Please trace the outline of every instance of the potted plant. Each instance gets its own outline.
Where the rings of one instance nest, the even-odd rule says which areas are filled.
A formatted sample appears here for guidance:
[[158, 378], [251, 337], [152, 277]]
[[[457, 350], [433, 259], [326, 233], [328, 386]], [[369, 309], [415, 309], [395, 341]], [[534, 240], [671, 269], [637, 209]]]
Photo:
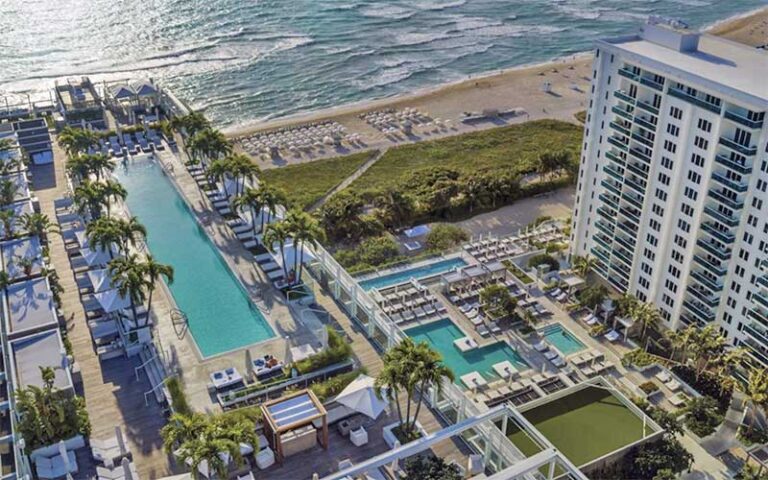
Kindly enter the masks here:
[[23, 270], [25, 277], [31, 276], [37, 257], [33, 256], [26, 256], [22, 257], [17, 257], [14, 262]]
[[653, 395], [660, 391], [658, 386], [652, 381], [647, 381], [639, 385], [639, 389], [642, 391], [645, 396], [645, 398], [649, 398]]

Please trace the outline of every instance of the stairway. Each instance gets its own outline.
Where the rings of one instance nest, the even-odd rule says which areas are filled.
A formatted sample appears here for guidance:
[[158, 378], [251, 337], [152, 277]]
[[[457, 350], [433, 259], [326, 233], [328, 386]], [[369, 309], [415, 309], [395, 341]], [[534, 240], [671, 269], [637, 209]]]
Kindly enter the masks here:
[[167, 402], [166, 390], [165, 386], [157, 387], [164, 381], [167, 376], [161, 360], [154, 345], [149, 343], [139, 353], [143, 372], [144, 371], [147, 376], [152, 389], [145, 393], [153, 392], [158, 404], [163, 405]]

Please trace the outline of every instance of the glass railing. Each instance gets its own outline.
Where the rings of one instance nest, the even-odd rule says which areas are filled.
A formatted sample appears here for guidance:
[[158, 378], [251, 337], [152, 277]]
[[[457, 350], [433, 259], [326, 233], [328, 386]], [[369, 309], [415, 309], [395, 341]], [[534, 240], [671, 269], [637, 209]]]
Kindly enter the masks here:
[[642, 178], [647, 180], [649, 171], [649, 168], [645, 164], [633, 163], [631, 162], [625, 167], [634, 173]]
[[637, 197], [629, 192], [625, 192], [621, 194], [621, 198], [640, 210], [642, 210], [643, 206], [643, 200], [639, 196]]
[[606, 157], [611, 160], [615, 162], [623, 167], [624, 166], [626, 162], [620, 156], [616, 154], [611, 151], [607, 151], [605, 154]]
[[727, 273], [727, 269], [725, 267], [719, 266], [707, 259], [701, 255], [695, 254], [693, 258], [695, 262], [702, 266], [706, 269], [712, 274], [716, 277], [722, 277]]
[[624, 109], [617, 105], [613, 107], [612, 108], [612, 112], [613, 112], [626, 120], [631, 121], [633, 120], [633, 114], [632, 110]]
[[609, 164], [603, 167], [603, 170], [616, 180], [620, 182], [623, 181], [623, 173], [619, 171], [614, 167]]
[[[607, 264], [610, 263], [609, 256], [608, 254], [596, 248], [592, 248], [592, 252], [596, 257], [600, 259]], [[604, 247], [607, 248], [609, 247]]]
[[729, 188], [734, 191], [739, 193], [743, 193], [747, 191], [749, 187], [746, 183], [742, 182], [738, 182], [734, 180], [728, 178], [724, 175], [715, 171], [712, 175], [712, 178], [721, 184]]
[[608, 123], [614, 129], [627, 136], [631, 135], [630, 134], [630, 130], [628, 126], [623, 126], [618, 123], [619, 122], [612, 122], [614, 121]]
[[645, 128], [650, 131], [655, 132], [656, 130], [656, 125], [655, 125], [649, 121], [639, 116], [634, 117], [634, 122], [638, 125]]
[[633, 139], [642, 143], [648, 147], [652, 149], [654, 145], [654, 141], [649, 138], [643, 136], [638, 133], [632, 133], [632, 137]]
[[640, 221], [640, 217], [636, 214], [631, 212], [626, 208], [620, 208], [619, 213], [623, 215], [627, 218], [632, 221], [637, 225], [639, 225]]
[[768, 349], [768, 331], [760, 326], [752, 323], [747, 323], [744, 328], [744, 331], [753, 338], [764, 346], [765, 349]]
[[716, 200], [730, 208], [734, 210], [739, 210], [743, 208], [744, 202], [737, 199], [733, 199], [716, 190], [709, 190], [709, 197]]
[[[634, 240], [629, 240], [619, 235], [615, 235], [614, 239], [616, 242], [624, 247], [629, 251], [634, 251], [635, 247], [635, 245]], [[631, 237], [629, 238], [633, 238], [635, 237]]]
[[632, 71], [632, 70], [625, 68], [620, 68], [618, 71], [619, 75], [632, 80], [637, 81], [639, 80], [639, 74]]
[[735, 239], [735, 235], [733, 233], [727, 232], [720, 230], [708, 223], [701, 224], [701, 229], [705, 232], [713, 236], [722, 242], [729, 245], [733, 243]]
[[614, 234], [613, 228], [608, 224], [605, 223], [601, 221], [597, 221], [596, 224], [597, 229], [601, 231], [607, 235], [607, 236], [612, 237]]
[[723, 155], [718, 154], [715, 158], [715, 161], [720, 164], [738, 172], [742, 174], [750, 174], [752, 171], [752, 166], [747, 164], [742, 164], [731, 159]]
[[753, 129], [757, 129], [762, 128], [764, 120], [752, 120], [739, 114], [732, 111], [726, 111], [724, 115], [727, 119], [731, 120], [745, 126]]
[[615, 210], [618, 210], [619, 207], [618, 200], [606, 194], [605, 194], [600, 193], [598, 197], [601, 201]]
[[636, 227], [632, 225], [628, 222], [619, 222], [621, 223], [617, 223], [617, 227], [625, 232], [631, 236], [635, 236], [637, 232], [637, 227]]
[[697, 241], [697, 245], [722, 261], [728, 261], [731, 256], [731, 250], [720, 247], [712, 242], [706, 240], [701, 238]]
[[608, 250], [612, 250], [612, 245], [610, 241], [606, 238], [603, 237], [605, 236], [596, 235], [594, 238], [597, 244], [604, 248]]
[[702, 108], [704, 108], [719, 115], [721, 112], [721, 106], [713, 104], [709, 102], [703, 100], [682, 90], [674, 88], [669, 88], [668, 93], [672, 96], [686, 101]]
[[719, 143], [746, 156], [754, 156], [757, 152], [757, 146], [746, 146], [726, 137], [720, 137]]
[[711, 322], [715, 317], [715, 313], [710, 310], [709, 308], [702, 304], [697, 304], [690, 300], [685, 300], [682, 305], [687, 308], [689, 312], [693, 313], [696, 317], [705, 322]]
[[643, 101], [637, 101], [637, 107], [641, 109], [651, 113], [655, 115], [659, 115], [659, 109], [651, 104], [647, 102]]
[[759, 285], [765, 288], [768, 288], [768, 275], [763, 275], [758, 277], [757, 282]]
[[656, 81], [650, 78], [646, 77], [641, 77], [640, 79], [640, 83], [655, 89], [659, 91], [663, 91], [663, 84]]
[[718, 306], [719, 302], [719, 297], [714, 296], [709, 294], [705, 291], [692, 285], [688, 285], [687, 292], [708, 306], [714, 308]]
[[621, 186], [619, 185], [614, 185], [608, 181], [607, 180], [603, 180], [602, 182], [601, 180], [601, 185], [608, 189], [609, 191], [618, 196], [622, 195], [620, 190]]
[[620, 90], [616, 90], [615, 92], [614, 90], [614, 96], [619, 99], [624, 101], [632, 105], [635, 105], [635, 98], [634, 98], [630, 96], [625, 92]]
[[638, 192], [638, 193], [643, 194], [645, 193], [645, 187], [639, 182], [629, 178], [625, 178], [625, 185], [629, 186]]
[[748, 312], [748, 316], [753, 319], [756, 320], [762, 324], [768, 325], [768, 314], [756, 307], [753, 307]]
[[628, 150], [628, 145], [622, 141], [618, 138], [617, 137], [609, 136], [608, 138], [608, 142], [613, 145], [625, 152]]
[[762, 292], [764, 291], [757, 291], [759, 292], [755, 292], [752, 296], [752, 300], [759, 304], [763, 308], [767, 310], [768, 310], [768, 293]]
[[736, 227], [739, 223], [739, 218], [731, 216], [724, 213], [711, 206], [704, 207], [704, 212], [711, 217], [716, 220], [730, 227]]
[[714, 280], [700, 272], [693, 269], [690, 274], [691, 278], [697, 281], [699, 284], [708, 289], [715, 294], [719, 293], [722, 290], [723, 286], [720, 281]]
[[651, 163], [651, 157], [637, 149], [629, 149], [629, 153], [635, 157], [649, 164]]

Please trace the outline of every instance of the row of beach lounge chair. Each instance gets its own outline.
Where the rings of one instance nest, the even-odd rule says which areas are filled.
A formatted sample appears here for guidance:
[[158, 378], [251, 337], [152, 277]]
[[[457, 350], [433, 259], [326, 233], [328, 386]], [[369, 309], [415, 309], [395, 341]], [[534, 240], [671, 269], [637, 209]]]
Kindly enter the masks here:
[[397, 324], [413, 321], [430, 319], [437, 316], [443, 316], [447, 311], [446, 307], [424, 286], [414, 282], [379, 291], [375, 294], [380, 298], [379, 303], [385, 313]]
[[134, 154], [149, 153], [156, 150], [161, 151], [165, 148], [160, 134], [153, 129], [147, 129], [146, 132], [140, 131], [133, 133], [124, 133], [120, 136], [116, 135], [112, 135], [107, 138], [100, 138], [98, 147], [89, 147], [89, 153], [92, 154], [100, 153], [109, 156], [121, 157], [127, 155]]
[[568, 386], [559, 375], [548, 372], [534, 374], [529, 378], [521, 378], [508, 382], [499, 382], [489, 385], [489, 388], [474, 395], [475, 401], [484, 403], [490, 408], [508, 402], [512, 402], [516, 407], [542, 397], [540, 391], [547, 395], [563, 389]]

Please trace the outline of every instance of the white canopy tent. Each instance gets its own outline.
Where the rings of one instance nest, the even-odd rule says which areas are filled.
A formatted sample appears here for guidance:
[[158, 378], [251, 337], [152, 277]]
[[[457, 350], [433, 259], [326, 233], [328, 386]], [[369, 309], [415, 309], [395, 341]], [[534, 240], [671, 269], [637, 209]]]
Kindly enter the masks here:
[[369, 376], [362, 374], [351, 383], [336, 397], [335, 401], [369, 417], [375, 419], [384, 411], [388, 404], [387, 395], [383, 394], [381, 399], [377, 394], [374, 384], [376, 380]]
[[125, 309], [130, 308], [131, 304], [130, 299], [120, 295], [117, 289], [113, 289], [95, 293], [94, 296], [106, 313], [111, 313]]

